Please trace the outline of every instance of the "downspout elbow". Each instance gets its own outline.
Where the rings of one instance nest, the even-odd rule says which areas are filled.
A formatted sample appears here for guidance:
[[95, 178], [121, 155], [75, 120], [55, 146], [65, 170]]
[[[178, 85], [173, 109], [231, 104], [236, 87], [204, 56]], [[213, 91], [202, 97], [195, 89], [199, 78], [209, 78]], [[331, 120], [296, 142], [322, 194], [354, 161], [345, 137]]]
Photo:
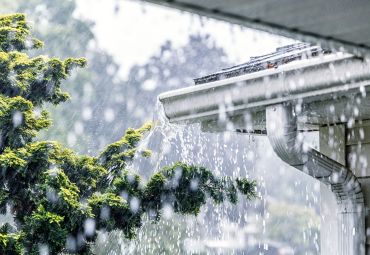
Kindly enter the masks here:
[[[345, 166], [315, 150], [304, 144], [302, 137], [297, 130], [297, 117], [294, 112], [292, 105], [287, 105], [279, 104], [266, 107], [266, 123], [268, 138], [275, 152], [283, 161], [329, 186], [334, 194], [337, 202], [337, 209], [338, 229], [342, 232], [338, 233], [339, 243], [339, 254], [344, 255], [361, 255], [365, 254], [365, 229], [364, 206], [364, 198], [361, 186], [355, 175]], [[346, 228], [347, 233], [343, 233], [342, 226]]]

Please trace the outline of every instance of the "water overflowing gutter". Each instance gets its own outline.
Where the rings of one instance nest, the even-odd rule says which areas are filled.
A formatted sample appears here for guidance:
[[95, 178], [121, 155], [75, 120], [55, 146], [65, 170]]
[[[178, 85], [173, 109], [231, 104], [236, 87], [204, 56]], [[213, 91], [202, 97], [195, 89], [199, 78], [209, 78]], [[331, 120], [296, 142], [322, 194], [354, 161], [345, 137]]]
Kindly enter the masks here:
[[349, 95], [349, 93], [359, 93], [370, 88], [369, 65], [360, 59], [356, 59], [350, 54], [332, 54], [330, 55], [294, 62], [271, 69], [204, 84], [167, 92], [159, 95], [159, 100], [163, 103], [166, 115], [172, 123], [182, 123], [187, 124], [201, 122], [218, 118], [222, 112], [229, 117], [241, 115], [248, 111], [253, 113], [264, 112], [266, 106], [283, 102], [303, 99], [305, 103], [336, 99], [342, 95]]
[[[218, 126], [232, 122], [232, 128], [237, 128], [237, 124], [247, 128], [248, 124], [252, 123], [252, 132], [255, 132], [257, 125], [262, 134], [266, 134], [274, 150], [283, 161], [328, 185], [335, 195], [337, 202], [337, 218], [339, 229], [338, 238], [340, 255], [365, 255], [365, 229], [364, 198], [360, 184], [353, 173], [346, 167], [300, 142], [297, 135], [299, 125], [308, 124], [326, 125], [346, 122], [352, 117], [359, 119], [369, 119], [370, 113], [370, 99], [367, 93], [370, 89], [370, 65], [363, 60], [348, 54], [331, 54], [324, 56], [301, 60], [274, 68], [253, 73], [207, 83], [191, 87], [164, 93], [159, 96], [159, 100], [163, 103], [165, 113], [170, 122], [188, 124], [200, 122], [209, 126]], [[349, 109], [348, 103], [356, 97], [362, 100], [361, 104], [356, 105], [358, 113], [354, 115]], [[299, 109], [292, 107], [300, 105]]]

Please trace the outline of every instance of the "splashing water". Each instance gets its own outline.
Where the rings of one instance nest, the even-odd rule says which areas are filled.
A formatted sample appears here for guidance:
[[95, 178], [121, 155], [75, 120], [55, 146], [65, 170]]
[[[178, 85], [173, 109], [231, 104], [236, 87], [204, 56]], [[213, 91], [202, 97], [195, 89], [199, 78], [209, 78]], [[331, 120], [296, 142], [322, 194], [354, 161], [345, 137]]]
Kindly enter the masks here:
[[176, 138], [177, 134], [182, 132], [183, 127], [179, 125], [171, 124], [165, 115], [162, 103], [158, 99], [155, 107], [154, 114], [152, 123], [152, 127], [150, 131], [143, 140], [139, 143], [138, 147], [138, 151], [147, 150], [151, 150], [151, 156], [147, 159], [143, 157], [140, 153], [136, 153], [133, 162], [129, 168], [131, 170], [138, 172], [142, 176], [147, 179], [151, 176], [159, 171], [163, 159], [166, 154], [170, 153], [171, 147], [171, 140]]
[[[164, 207], [161, 220], [156, 224], [150, 224], [149, 215], [144, 215], [143, 226], [139, 231], [137, 238], [131, 242], [124, 239], [121, 233], [116, 232], [102, 235], [101, 246], [110, 251], [106, 254], [247, 254], [248, 249], [253, 249], [257, 247], [272, 249], [276, 243], [286, 243], [293, 234], [302, 237], [298, 242], [301, 247], [307, 243], [318, 246], [319, 235], [317, 231], [320, 220], [316, 216], [319, 212], [319, 197], [315, 182], [306, 175], [288, 167], [275, 155], [266, 137], [243, 135], [230, 132], [213, 134], [201, 132], [200, 124], [184, 125], [171, 124], [166, 117], [161, 103], [157, 102], [151, 131], [143, 139], [138, 146], [138, 150], [152, 150], [150, 158], [145, 158], [138, 152], [128, 170], [137, 171], [146, 181], [164, 166], [171, 166], [175, 161], [207, 167], [216, 175], [227, 175], [233, 178], [247, 176], [258, 181], [258, 193], [263, 200], [255, 200], [250, 204], [240, 195], [238, 205], [234, 206], [227, 202], [217, 206], [210, 201], [203, 207], [197, 217], [193, 216], [184, 216], [173, 213], [173, 209], [170, 204]], [[276, 223], [279, 229], [286, 230], [281, 224], [297, 225], [296, 229], [288, 229], [276, 237], [277, 230]], [[296, 213], [303, 213], [308, 222], [293, 223], [295, 218], [299, 218]], [[287, 244], [289, 250], [297, 247]], [[312, 254], [319, 254], [317, 247]], [[300, 201], [301, 205], [295, 205]]]

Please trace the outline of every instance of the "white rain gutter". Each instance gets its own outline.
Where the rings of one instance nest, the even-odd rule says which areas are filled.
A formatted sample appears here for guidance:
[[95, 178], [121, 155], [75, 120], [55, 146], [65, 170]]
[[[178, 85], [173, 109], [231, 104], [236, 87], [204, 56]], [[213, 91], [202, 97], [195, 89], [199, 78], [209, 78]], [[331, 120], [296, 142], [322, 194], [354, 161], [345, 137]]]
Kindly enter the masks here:
[[333, 99], [333, 94], [337, 95], [356, 92], [370, 85], [369, 67], [361, 59], [355, 59], [349, 54], [335, 54], [326, 56], [294, 62], [271, 69], [227, 79], [217, 81], [163, 93], [159, 96], [159, 100], [163, 103], [166, 115], [171, 123], [189, 124], [217, 118], [222, 110], [228, 117], [243, 114], [247, 111], [264, 111], [266, 106], [292, 100], [303, 99], [307, 102], [321, 100], [328, 100]]
[[[302, 143], [297, 134], [297, 120], [301, 117], [294, 114], [292, 104], [301, 101], [315, 107], [315, 111], [329, 114], [320, 119], [316, 124], [325, 125], [341, 121], [332, 117], [345, 113], [351, 95], [362, 95], [359, 118], [365, 119], [369, 117], [370, 107], [369, 96], [363, 97], [370, 88], [369, 64], [348, 54], [332, 55], [294, 62], [272, 69], [182, 89], [161, 94], [158, 98], [163, 104], [166, 115], [171, 123], [191, 123], [213, 121], [218, 125], [217, 121], [223, 114], [231, 119], [251, 113], [262, 113], [259, 124], [266, 126], [269, 140], [278, 156], [285, 162], [328, 185], [335, 195], [337, 203], [339, 238], [339, 246], [340, 255], [365, 255], [365, 228], [364, 199], [360, 184], [351, 171], [344, 166]], [[335, 113], [330, 113], [328, 109], [337, 102]], [[338, 99], [346, 99], [338, 103]], [[302, 122], [308, 122], [306, 117]], [[313, 112], [309, 109], [306, 114]]]
[[304, 144], [297, 134], [297, 117], [294, 113], [292, 105], [278, 104], [266, 107], [266, 121], [268, 138], [275, 152], [283, 161], [301, 171], [324, 183], [330, 187], [336, 198], [337, 204], [337, 220], [340, 231], [338, 233], [338, 242], [340, 246], [338, 250], [340, 255], [365, 255], [365, 243], [366, 239], [365, 230], [365, 223], [364, 198], [360, 184], [354, 174], [346, 167]]

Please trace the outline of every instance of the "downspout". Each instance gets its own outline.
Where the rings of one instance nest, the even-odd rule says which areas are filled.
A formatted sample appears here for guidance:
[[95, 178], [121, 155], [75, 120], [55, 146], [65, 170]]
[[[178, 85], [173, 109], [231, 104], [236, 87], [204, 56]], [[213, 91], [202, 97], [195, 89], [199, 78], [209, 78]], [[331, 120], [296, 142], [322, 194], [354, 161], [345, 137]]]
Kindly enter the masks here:
[[334, 194], [337, 202], [337, 220], [339, 232], [338, 235], [338, 246], [339, 255], [365, 255], [365, 222], [364, 199], [360, 183], [352, 172], [346, 167], [304, 144], [300, 138], [297, 131], [297, 117], [294, 112], [291, 104], [279, 104], [266, 107], [266, 123], [268, 138], [275, 152], [283, 161], [299, 170], [328, 185], [331, 190]]

